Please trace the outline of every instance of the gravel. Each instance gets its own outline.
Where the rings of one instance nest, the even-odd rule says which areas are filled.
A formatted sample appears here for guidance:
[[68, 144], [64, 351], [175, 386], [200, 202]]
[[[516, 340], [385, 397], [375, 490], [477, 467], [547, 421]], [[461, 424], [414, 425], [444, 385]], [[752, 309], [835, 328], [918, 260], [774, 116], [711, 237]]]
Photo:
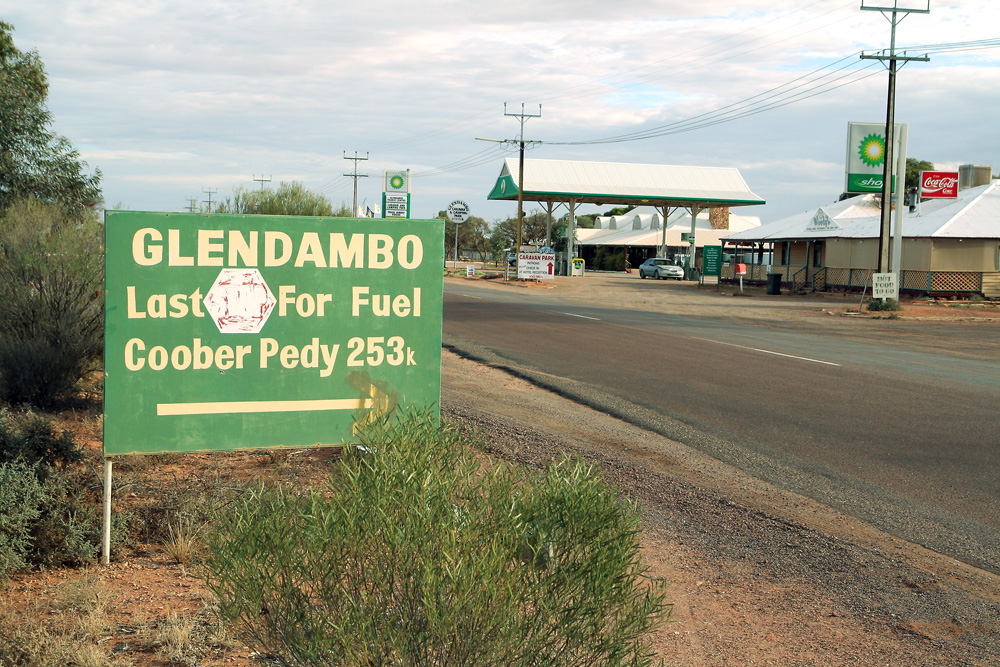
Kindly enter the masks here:
[[863, 522], [797, 494], [774, 487], [704, 453], [551, 392], [499, 367], [460, 357], [461, 345], [447, 340], [451, 350], [444, 353], [442, 416], [480, 432], [487, 453], [527, 465], [540, 465], [560, 455], [581, 456], [598, 466], [607, 481], [643, 506], [646, 555], [652, 573], [672, 581], [673, 621], [655, 636], [653, 645], [666, 662], [689, 665], [928, 665], [1000, 665], [1000, 577], [881, 532]]

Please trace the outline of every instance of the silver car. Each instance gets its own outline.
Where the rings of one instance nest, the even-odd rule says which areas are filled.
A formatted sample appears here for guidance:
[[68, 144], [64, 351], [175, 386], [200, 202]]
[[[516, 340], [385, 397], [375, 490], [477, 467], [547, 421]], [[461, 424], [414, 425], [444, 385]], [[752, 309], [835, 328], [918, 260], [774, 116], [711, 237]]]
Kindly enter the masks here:
[[683, 268], [674, 264], [669, 260], [665, 258], [651, 258], [642, 263], [639, 268], [639, 276], [644, 279], [649, 276], [655, 279], [662, 279], [673, 278], [678, 280], [683, 279], [684, 275]]

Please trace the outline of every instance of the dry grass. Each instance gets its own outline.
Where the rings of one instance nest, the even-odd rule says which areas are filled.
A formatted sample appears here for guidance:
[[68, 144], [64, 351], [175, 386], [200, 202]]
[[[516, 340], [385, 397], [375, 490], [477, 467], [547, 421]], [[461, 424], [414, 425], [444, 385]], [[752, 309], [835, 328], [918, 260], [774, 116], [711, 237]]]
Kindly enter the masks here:
[[194, 619], [188, 616], [180, 616], [172, 611], [163, 621], [158, 624], [151, 636], [152, 642], [157, 648], [157, 654], [168, 660], [185, 664], [197, 664], [197, 657], [194, 644], [196, 624]]
[[108, 602], [101, 596], [101, 584], [97, 575], [85, 571], [82, 575], [67, 580], [58, 586], [54, 602], [56, 609], [60, 611], [70, 611], [85, 612], [98, 609], [105, 610]]
[[81, 667], [106, 667], [110, 665], [108, 652], [95, 644], [80, 644], [72, 653], [71, 664]]
[[193, 562], [197, 554], [199, 544], [197, 538], [197, 531], [190, 521], [182, 520], [174, 524], [168, 525], [168, 535], [164, 542], [165, 551], [170, 558], [181, 565], [187, 565]]
[[111, 664], [125, 666], [122, 662], [110, 663], [108, 651], [97, 644], [95, 639], [78, 636], [79, 628], [75, 622], [66, 633], [36, 623], [24, 622], [26, 618], [0, 610], [0, 665], [16, 667], [64, 667], [71, 665], [78, 667], [107, 667]]

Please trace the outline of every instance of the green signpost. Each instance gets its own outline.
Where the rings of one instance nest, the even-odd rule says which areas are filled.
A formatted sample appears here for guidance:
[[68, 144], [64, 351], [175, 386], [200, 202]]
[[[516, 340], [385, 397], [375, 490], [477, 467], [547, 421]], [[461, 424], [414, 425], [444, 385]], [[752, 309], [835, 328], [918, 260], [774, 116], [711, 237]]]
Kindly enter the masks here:
[[722, 245], [718, 246], [703, 246], [703, 276], [714, 276], [721, 277], [722, 253]]
[[106, 214], [106, 301], [104, 450], [106, 455], [329, 445], [351, 440], [357, 427], [400, 405], [437, 408], [440, 399], [443, 227], [441, 220], [395, 220], [149, 213], [110, 210]]

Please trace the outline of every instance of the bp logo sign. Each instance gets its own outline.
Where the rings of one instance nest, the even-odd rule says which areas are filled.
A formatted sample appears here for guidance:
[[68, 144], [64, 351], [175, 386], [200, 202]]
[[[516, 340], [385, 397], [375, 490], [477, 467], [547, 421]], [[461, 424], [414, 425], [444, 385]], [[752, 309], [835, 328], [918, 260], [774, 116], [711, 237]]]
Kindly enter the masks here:
[[877, 123], [863, 123], [851, 122], [848, 126], [848, 133], [845, 184], [845, 192], [853, 193], [882, 192], [884, 163], [886, 154], [885, 125]]
[[858, 147], [858, 151], [859, 157], [863, 164], [869, 167], [879, 167], [884, 163], [885, 155], [885, 137], [881, 135], [870, 134], [861, 141]]
[[337, 444], [352, 438], [357, 427], [401, 405], [435, 406], [440, 400], [440, 369], [443, 226], [439, 221], [358, 221], [353, 219], [106, 212], [105, 451], [106, 455]]

